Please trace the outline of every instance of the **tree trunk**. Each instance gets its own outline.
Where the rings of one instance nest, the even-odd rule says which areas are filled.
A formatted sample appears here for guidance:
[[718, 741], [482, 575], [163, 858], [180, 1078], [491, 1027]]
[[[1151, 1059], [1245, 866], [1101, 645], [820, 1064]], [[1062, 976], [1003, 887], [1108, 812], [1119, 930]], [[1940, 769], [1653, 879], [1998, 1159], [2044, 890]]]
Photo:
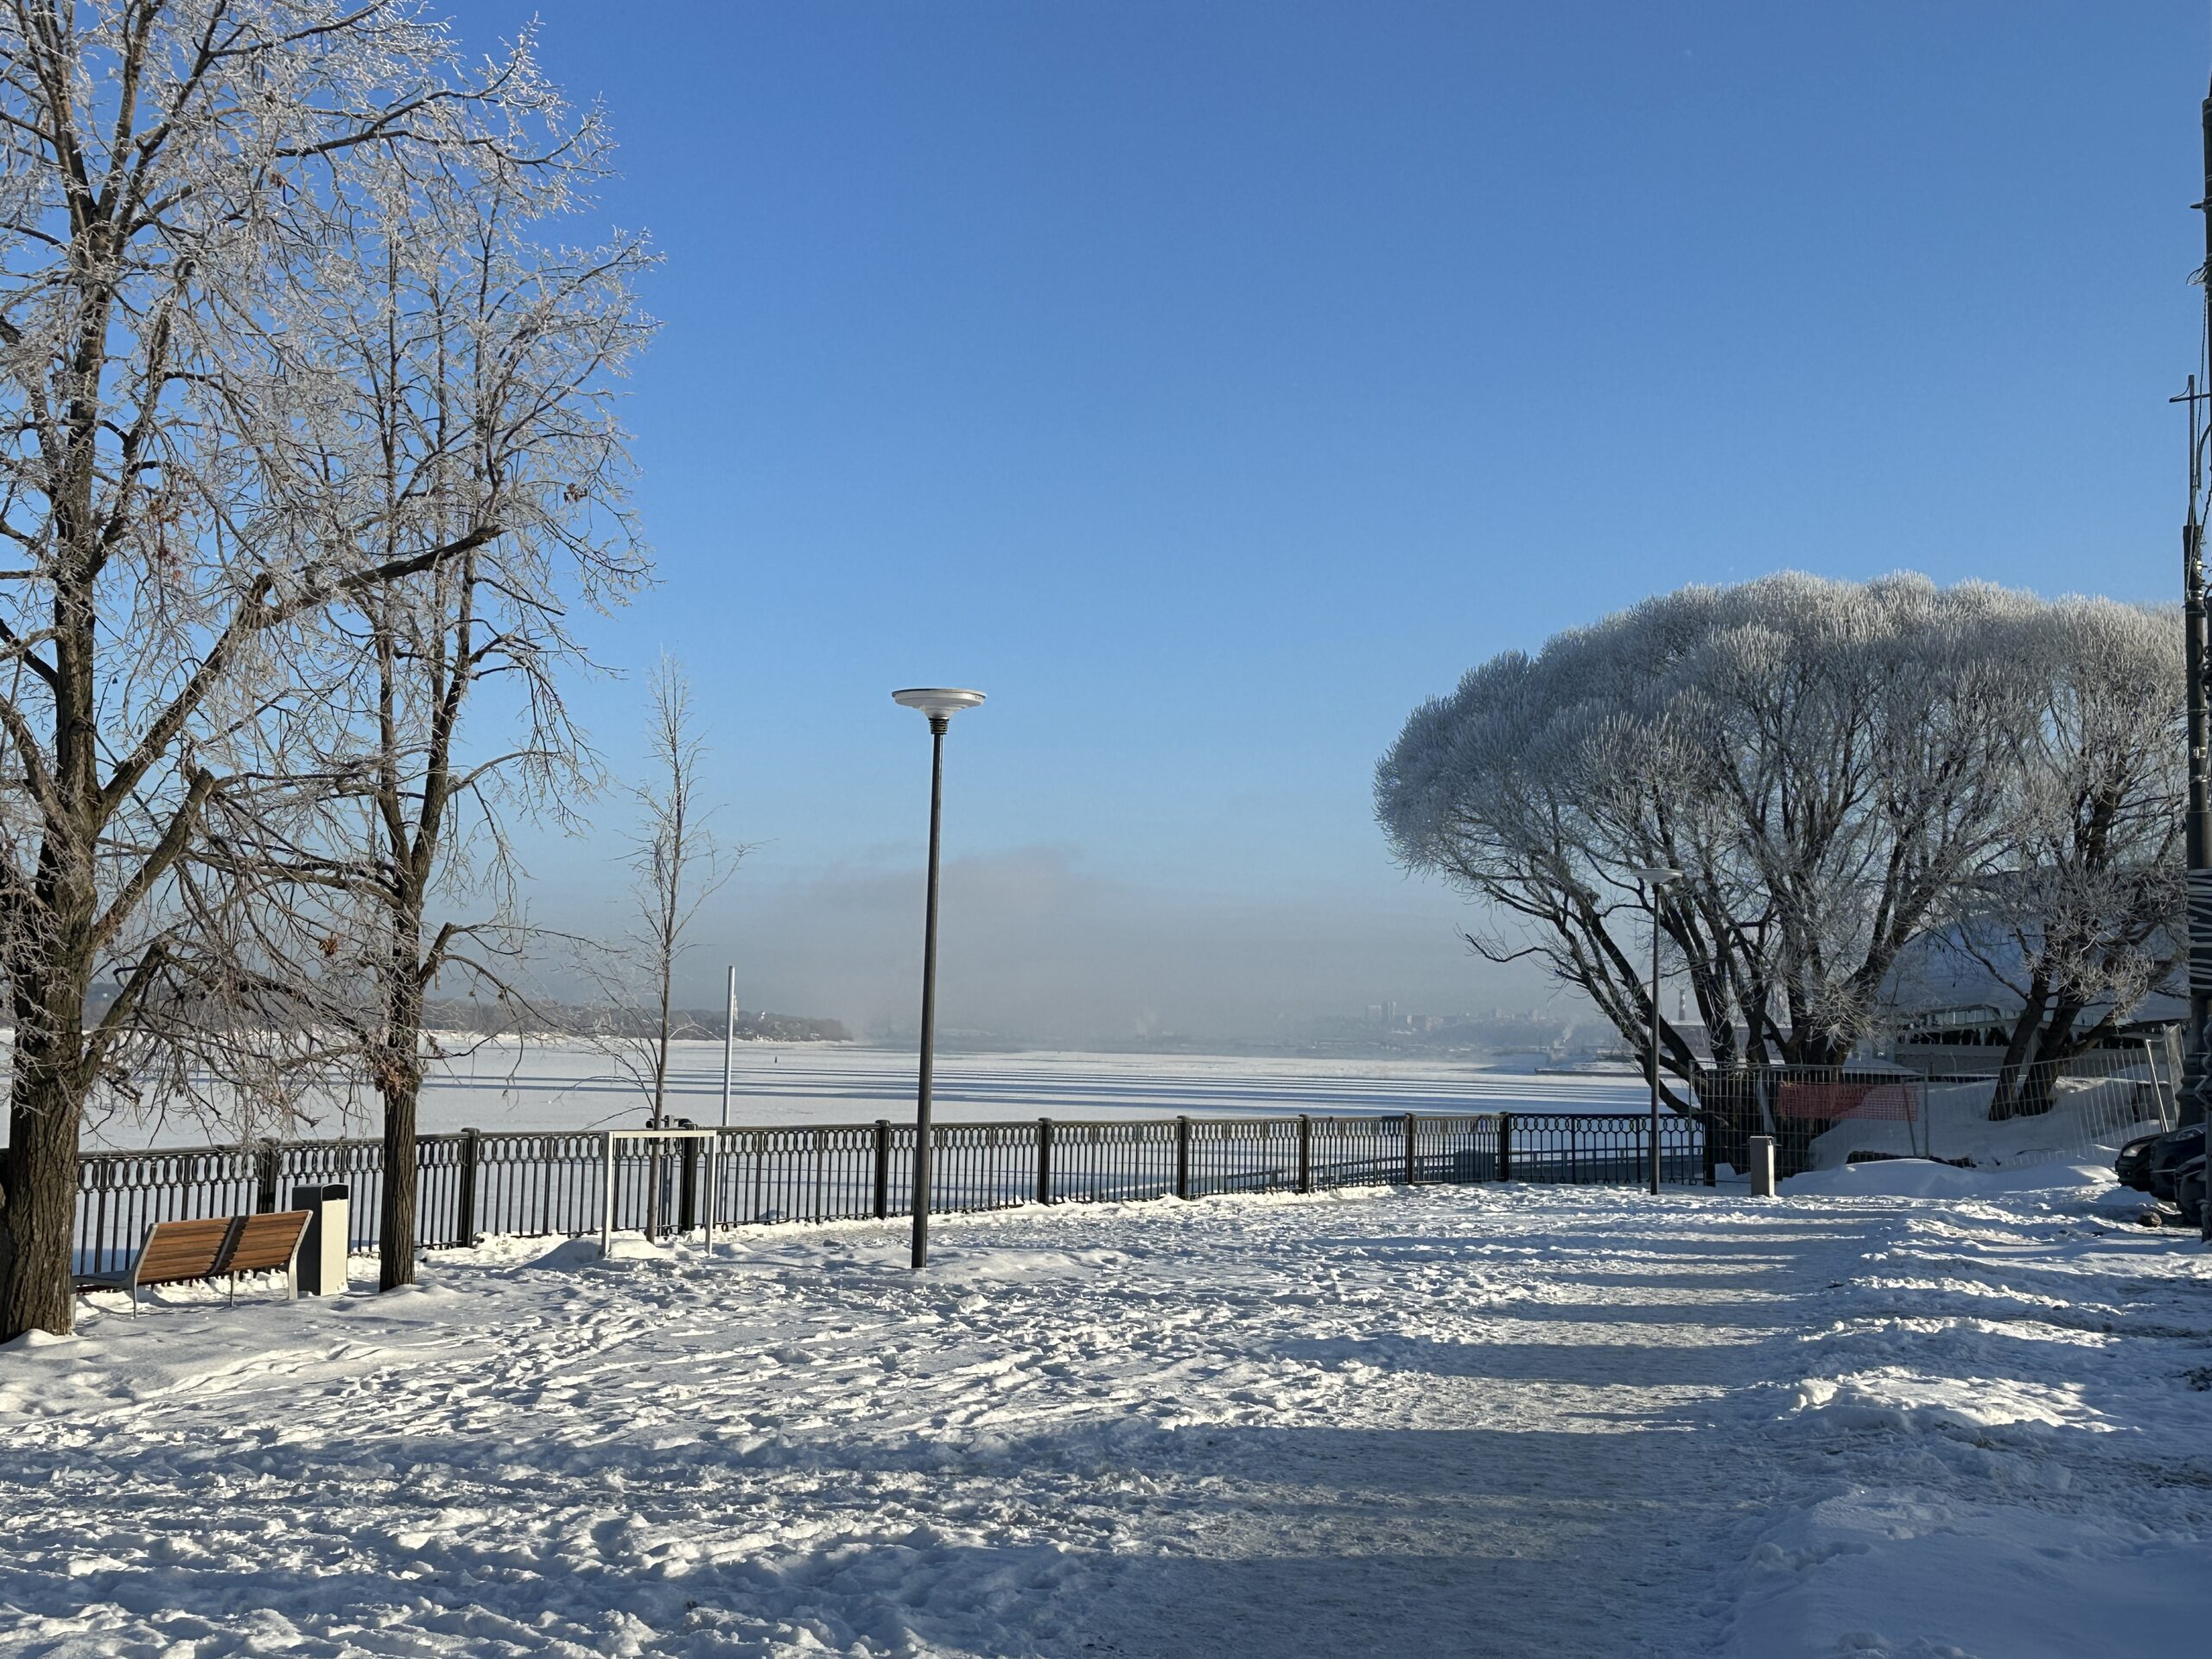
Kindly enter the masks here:
[[1987, 1116], [1992, 1121], [2004, 1121], [2019, 1114], [2018, 1099], [2025, 1068], [2044, 1018], [2050, 994], [2047, 977], [2038, 970], [2032, 978], [2010, 1033]]
[[[671, 1027], [672, 969], [677, 944], [675, 917], [678, 890], [672, 886], [664, 895], [660, 936], [657, 946], [658, 956], [658, 1031], [654, 1050], [653, 1089], [650, 1127], [657, 1130], [668, 1127], [665, 1101]], [[662, 1194], [665, 1179], [662, 1142], [656, 1139], [649, 1143], [645, 1237], [650, 1242], [658, 1240], [666, 1228]], [[679, 830], [675, 879], [681, 880], [681, 843]]]
[[18, 967], [14, 1012], [16, 1036], [10, 1100], [9, 1146], [0, 1161], [0, 1341], [35, 1328], [64, 1335], [73, 1329], [74, 1306], [73, 1247], [84, 1077], [83, 1008], [90, 976], [89, 894], [66, 906], [82, 922], [32, 944], [33, 960]]
[[1727, 1067], [1700, 1068], [1696, 1092], [1707, 1135], [1712, 1139], [1714, 1160], [1740, 1169], [1746, 1166], [1748, 1136], [1761, 1132], [1762, 1116], [1758, 1103], [1759, 1070], [1751, 1065], [1732, 1065]]
[[79, 1145], [79, 1106], [63, 1078], [48, 1070], [41, 1076], [25, 1077], [29, 1058], [18, 1051], [18, 1076], [10, 1101], [10, 1141], [1, 1169], [5, 1188], [0, 1191], [0, 1341], [34, 1329], [67, 1335], [72, 1329], [74, 1307], [73, 1245]]
[[2075, 997], [2061, 995], [2043, 1027], [2036, 1045], [2035, 1055], [2016, 1094], [2015, 1116], [2038, 1116], [2049, 1112], [2056, 1098], [2055, 1084], [2063, 1066], [2076, 1052], [2076, 1027], [2084, 1005]]
[[415, 1089], [380, 1085], [383, 1100], [383, 1176], [379, 1216], [379, 1290], [388, 1291], [414, 1283], [417, 1198], [416, 1100]]
[[415, 1283], [419, 1174], [417, 1151], [417, 1104], [422, 1076], [421, 1039], [423, 997], [418, 950], [421, 914], [417, 906], [410, 926], [404, 900], [396, 925], [377, 1081], [383, 1104], [383, 1176], [379, 1216], [379, 1290], [387, 1291]]
[[1826, 1033], [1809, 1033], [1802, 1022], [1783, 1046], [1784, 1064], [1816, 1067], [1837, 1068], [1847, 1064], [1853, 1043], [1850, 1039]]

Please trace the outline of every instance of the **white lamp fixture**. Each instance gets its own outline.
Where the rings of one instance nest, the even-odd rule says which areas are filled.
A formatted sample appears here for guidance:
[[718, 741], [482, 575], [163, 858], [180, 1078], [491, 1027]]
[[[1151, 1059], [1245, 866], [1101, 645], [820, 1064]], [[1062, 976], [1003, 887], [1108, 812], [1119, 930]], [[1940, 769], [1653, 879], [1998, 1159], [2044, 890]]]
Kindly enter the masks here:
[[899, 705], [922, 712], [932, 721], [947, 720], [954, 714], [982, 704], [986, 695], [973, 689], [940, 688], [916, 688], [897, 690], [893, 693], [893, 701]]

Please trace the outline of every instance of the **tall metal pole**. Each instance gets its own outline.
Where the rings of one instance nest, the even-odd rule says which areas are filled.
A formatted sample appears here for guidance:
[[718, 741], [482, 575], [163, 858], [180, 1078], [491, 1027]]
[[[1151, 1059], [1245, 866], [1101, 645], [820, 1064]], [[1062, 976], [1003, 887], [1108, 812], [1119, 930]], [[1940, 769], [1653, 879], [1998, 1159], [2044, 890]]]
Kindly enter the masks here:
[[[2212, 879], [2212, 788], [2208, 788], [2208, 728], [2212, 727], [2205, 682], [2207, 630], [2202, 563], [2202, 529], [2196, 512], [2197, 486], [2193, 478], [2190, 513], [2183, 531], [2184, 633], [2187, 695], [2188, 792], [2185, 820], [2187, 940], [2189, 950], [2189, 1009], [2183, 1083], [2177, 1106], [2180, 1121], [2193, 1123], [2203, 1115], [2208, 1015], [2212, 1015], [2212, 961], [2208, 961], [2207, 899], [2212, 898], [2207, 885]], [[2190, 377], [2192, 474], [2197, 473], [2199, 436], [2195, 376]]]
[[[2208, 639], [2200, 505], [2203, 498], [2205, 431], [2196, 378], [2191, 375], [2185, 399], [2190, 423], [2190, 498], [2183, 543], [2188, 760], [2186, 930], [2190, 964], [2190, 995], [2183, 1083], [2177, 1116], [2183, 1122], [2201, 1122], [2206, 1112], [2208, 1022], [2212, 1022], [2212, 784], [2208, 784], [2208, 742], [2212, 742], [2212, 710], [2208, 710]], [[2200, 106], [2205, 194], [2196, 207], [2204, 214], [2206, 342], [2212, 345], [2212, 92]]]
[[939, 876], [939, 834], [941, 816], [943, 741], [949, 721], [945, 715], [930, 715], [932, 741], [932, 772], [926, 892], [925, 927], [912, 1210], [912, 1268], [918, 1271], [926, 1265], [931, 1168], [931, 1103]]
[[[2212, 1119], [2207, 1048], [2212, 1048], [2212, 789], [2208, 789], [2208, 655], [2201, 504], [2204, 498], [2205, 429], [2195, 376], [2191, 376], [2188, 402], [2190, 433], [2190, 501], [2184, 531], [2184, 574], [2188, 687], [2189, 803], [2185, 927], [2190, 963], [2189, 1020], [2184, 1049], [2184, 1077], [2176, 1117], [2183, 1125]], [[2212, 353], [2212, 90], [2209, 90], [2200, 111], [2204, 184], [2197, 207], [2203, 215], [2205, 263], [2197, 277], [2204, 291], [2204, 321], [2200, 357]], [[2199, 1222], [2202, 1239], [2212, 1245], [2212, 1204], [2207, 1204]]]
[[729, 1127], [734, 1033], [737, 1015], [736, 984], [736, 969], [734, 963], [728, 966], [726, 1002], [726, 1029], [724, 1062], [722, 1075], [721, 1127], [725, 1129]]
[[1651, 926], [1650, 1020], [1649, 1062], [1649, 1190], [1651, 1196], [1659, 1196], [1661, 1181], [1660, 1132], [1660, 931], [1657, 918], [1658, 884], [1652, 884], [1649, 906]]

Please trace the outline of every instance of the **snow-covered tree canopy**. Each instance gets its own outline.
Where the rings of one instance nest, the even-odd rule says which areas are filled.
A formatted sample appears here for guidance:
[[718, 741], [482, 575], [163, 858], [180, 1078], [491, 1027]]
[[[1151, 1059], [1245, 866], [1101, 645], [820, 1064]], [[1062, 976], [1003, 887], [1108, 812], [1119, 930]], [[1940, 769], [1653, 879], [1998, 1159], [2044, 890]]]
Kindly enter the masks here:
[[[1498, 917], [1470, 941], [1495, 961], [1534, 955], [1590, 996], [1625, 1035], [1644, 1033], [1651, 1014], [1641, 953], [1647, 894], [1633, 871], [1667, 865], [1685, 872], [1656, 895], [1658, 926], [1692, 988], [1717, 1062], [1833, 1062], [1872, 1027], [1900, 951], [1929, 931], [1997, 913], [2061, 978], [2087, 938], [2139, 959], [2177, 899], [2172, 877], [2182, 783], [2180, 632], [2171, 618], [2101, 600], [2048, 600], [1981, 583], [1943, 588], [1915, 575], [1853, 584], [1789, 573], [1731, 588], [1689, 587], [1552, 639], [1536, 657], [1509, 652], [1471, 671], [1453, 694], [1418, 709], [1376, 770], [1376, 815], [1407, 868], [1440, 874]], [[2126, 887], [2138, 921], [2116, 933], [2073, 912], [2104, 910], [2114, 888]], [[1690, 1046], [1670, 1027], [1663, 1033], [1670, 1065], [1688, 1070]]]
[[[361, 708], [362, 638], [497, 563], [512, 613], [548, 614], [537, 579], [556, 563], [589, 598], [631, 580], [622, 548], [593, 526], [618, 507], [621, 455], [601, 384], [630, 348], [625, 268], [635, 248], [555, 252], [542, 230], [583, 204], [605, 146], [594, 117], [570, 114], [522, 41], [495, 59], [472, 61], [423, 0], [0, 0], [0, 971], [13, 1020], [8, 1147], [0, 1162], [0, 1333], [69, 1327], [68, 1220], [85, 1102], [121, 1073], [120, 1046], [156, 1014], [237, 982], [262, 1010], [284, 962], [269, 921], [299, 869], [259, 845], [260, 830], [341, 781], [325, 760]], [[104, 1014], [87, 1020], [95, 979], [119, 987]]]

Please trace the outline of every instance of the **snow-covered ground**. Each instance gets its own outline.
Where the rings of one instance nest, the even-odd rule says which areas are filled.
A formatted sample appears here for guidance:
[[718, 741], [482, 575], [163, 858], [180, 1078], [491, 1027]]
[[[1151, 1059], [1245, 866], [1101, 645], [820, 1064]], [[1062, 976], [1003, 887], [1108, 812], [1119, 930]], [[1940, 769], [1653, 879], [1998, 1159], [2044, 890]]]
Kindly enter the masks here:
[[[1635, 1110], [1644, 1098], [1643, 1085], [1631, 1075], [1541, 1076], [1486, 1070], [1470, 1062], [1039, 1052], [938, 1056], [933, 1085], [937, 1115], [943, 1121], [1294, 1113]], [[419, 1104], [423, 1131], [601, 1127], [643, 1121], [647, 1100], [605, 1055], [578, 1041], [493, 1042], [432, 1065]], [[861, 1122], [912, 1115], [916, 1080], [912, 1051], [844, 1045], [742, 1043], [734, 1054], [731, 1122], [743, 1125]], [[237, 1127], [172, 1117], [111, 1118], [90, 1127], [88, 1147], [125, 1147], [236, 1141]], [[721, 1121], [722, 1051], [720, 1043], [677, 1044], [674, 1111], [705, 1124]], [[308, 1116], [292, 1132], [310, 1135], [375, 1133], [374, 1103], [327, 1096], [304, 1103]]]
[[1891, 1163], [1802, 1178], [1788, 1198], [1505, 1186], [1016, 1211], [939, 1221], [931, 1271], [905, 1272], [903, 1236], [878, 1224], [748, 1230], [711, 1256], [513, 1242], [434, 1257], [416, 1292], [232, 1307], [181, 1294], [141, 1319], [95, 1312], [77, 1337], [0, 1348], [0, 1649], [32, 1653], [1118, 1655], [1966, 1656], [2005, 1659], [2200, 1651], [2212, 1610], [2212, 1264], [2194, 1241], [2126, 1225], [2126, 1203], [2091, 1171], [2004, 1177]]

